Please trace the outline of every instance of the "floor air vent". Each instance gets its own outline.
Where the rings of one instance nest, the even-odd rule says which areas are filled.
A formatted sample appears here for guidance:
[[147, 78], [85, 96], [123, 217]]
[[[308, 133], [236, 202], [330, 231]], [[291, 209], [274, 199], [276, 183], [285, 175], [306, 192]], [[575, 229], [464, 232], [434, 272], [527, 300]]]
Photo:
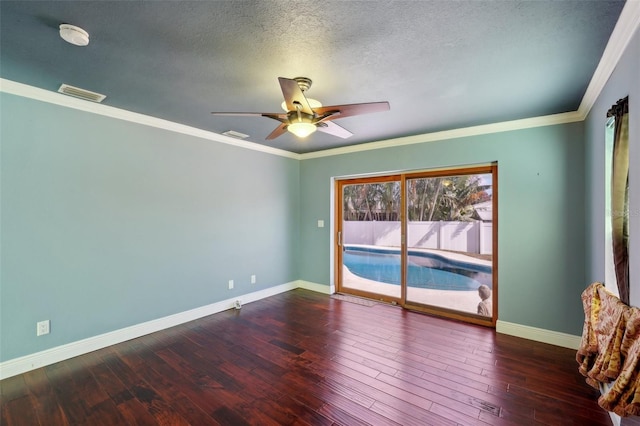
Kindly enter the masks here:
[[477, 400], [479, 408], [497, 417], [500, 417], [501, 408], [498, 406], [488, 402], [480, 400]]
[[351, 296], [347, 295], [338, 294], [334, 294], [330, 296], [332, 298], [353, 303], [369, 307], [377, 305], [378, 303], [377, 301], [364, 298]]
[[99, 103], [103, 101], [107, 96], [94, 92], [72, 86], [66, 84], [62, 84], [58, 90], [59, 93], [61, 93], [78, 98], [90, 101]]

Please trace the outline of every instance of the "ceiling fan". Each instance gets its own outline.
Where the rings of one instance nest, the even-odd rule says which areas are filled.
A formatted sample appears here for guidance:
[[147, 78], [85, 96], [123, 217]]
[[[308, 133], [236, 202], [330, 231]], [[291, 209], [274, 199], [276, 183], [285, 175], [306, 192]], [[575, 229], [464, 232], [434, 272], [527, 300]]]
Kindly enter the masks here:
[[274, 139], [288, 131], [301, 138], [306, 137], [317, 130], [342, 138], [348, 138], [354, 134], [337, 124], [333, 120], [351, 116], [389, 110], [389, 102], [379, 102], [326, 106], [322, 106], [318, 101], [306, 97], [304, 92], [309, 89], [312, 83], [311, 79], [304, 77], [288, 78], [280, 77], [278, 78], [285, 101], [281, 105], [286, 112], [282, 113], [221, 112], [211, 112], [215, 115], [238, 116], [261, 116], [273, 119], [281, 123], [276, 129], [267, 136], [266, 140]]

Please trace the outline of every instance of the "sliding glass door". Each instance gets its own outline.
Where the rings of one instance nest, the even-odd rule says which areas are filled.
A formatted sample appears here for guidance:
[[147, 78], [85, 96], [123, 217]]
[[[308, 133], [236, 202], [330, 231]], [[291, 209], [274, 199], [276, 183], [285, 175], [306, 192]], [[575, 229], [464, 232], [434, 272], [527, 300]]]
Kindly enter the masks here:
[[400, 304], [405, 307], [478, 323], [495, 325], [496, 313], [496, 301], [497, 169], [497, 165], [406, 174], [382, 177], [337, 181], [337, 238], [336, 281], [338, 291]]
[[477, 316], [493, 318], [493, 175], [490, 169], [469, 169], [412, 175], [406, 179], [407, 219], [406, 305], [429, 311], [448, 312], [453, 316]]
[[361, 179], [338, 182], [338, 190], [340, 199], [338, 255], [339, 272], [338, 291], [395, 303], [399, 303], [401, 296], [402, 267], [400, 254], [401, 242], [401, 185], [400, 178], [395, 176], [380, 178]]

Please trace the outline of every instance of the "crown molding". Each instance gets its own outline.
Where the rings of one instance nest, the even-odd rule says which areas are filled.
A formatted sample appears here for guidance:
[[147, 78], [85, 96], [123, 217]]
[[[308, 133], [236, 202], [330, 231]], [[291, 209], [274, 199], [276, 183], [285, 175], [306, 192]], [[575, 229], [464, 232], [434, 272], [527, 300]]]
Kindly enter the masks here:
[[379, 141], [303, 154], [299, 154], [246, 141], [239, 140], [215, 133], [169, 121], [100, 104], [96, 104], [57, 93], [4, 79], [0, 79], [0, 91], [41, 101], [162, 129], [196, 137], [297, 160], [304, 160], [386, 148], [496, 133], [575, 122], [584, 121], [604, 87], [633, 36], [640, 26], [640, 0], [627, 0], [587, 89], [577, 110], [570, 112], [450, 130]]
[[576, 111], [551, 115], [476, 126], [386, 140], [302, 154], [295, 153], [229, 137], [212, 132], [142, 114], [132, 112], [106, 105], [94, 103], [36, 87], [0, 78], [0, 91], [11, 94], [61, 106], [153, 127], [200, 138], [297, 160], [303, 160], [371, 150], [452, 139], [487, 134], [580, 121], [585, 118]]
[[570, 112], [470, 127], [392, 139], [302, 154], [295, 153], [229, 137], [212, 132], [138, 113], [133, 112], [102, 104], [94, 103], [36, 87], [0, 78], [0, 91], [11, 94], [61, 106], [153, 127], [200, 138], [297, 160], [302, 160], [384, 148], [480, 135], [515, 130], [581, 121], [585, 119], [576, 112]]
[[327, 150], [308, 153], [300, 155], [302, 160], [359, 152], [394, 147], [453, 139], [518, 130], [537, 127], [541, 127], [560, 124], [570, 123], [585, 120], [576, 111], [517, 120], [516, 120], [469, 127], [411, 136], [391, 139], [357, 145], [337, 148]]
[[87, 112], [122, 120], [157, 128], [212, 141], [279, 156], [299, 160], [299, 154], [251, 142], [236, 139], [212, 132], [150, 116], [125, 110], [102, 104], [90, 102], [47, 90], [9, 80], [0, 78], [0, 91], [10, 94]]
[[589, 84], [577, 111], [584, 121], [614, 70], [617, 64], [632, 38], [640, 26], [640, 0], [627, 0], [619, 18], [606, 46], [602, 56]]

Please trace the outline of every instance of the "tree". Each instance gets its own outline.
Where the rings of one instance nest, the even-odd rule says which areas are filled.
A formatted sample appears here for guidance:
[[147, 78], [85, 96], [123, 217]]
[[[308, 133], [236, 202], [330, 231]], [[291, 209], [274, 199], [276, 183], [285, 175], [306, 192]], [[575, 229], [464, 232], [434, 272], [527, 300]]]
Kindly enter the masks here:
[[400, 186], [398, 182], [386, 182], [380, 183], [347, 185], [343, 187], [343, 220], [373, 221], [372, 220], [386, 221], [399, 220], [400, 194]]
[[408, 210], [409, 220], [416, 221], [468, 221], [472, 220], [474, 213], [473, 205], [481, 202], [490, 200], [491, 196], [487, 192], [491, 185], [481, 185], [481, 175], [462, 175], [458, 176], [412, 179], [408, 181]]
[[[473, 220], [475, 212], [473, 205], [482, 202], [491, 200], [490, 190], [491, 185], [482, 185], [482, 175], [460, 175], [455, 176], [409, 179], [407, 183], [407, 212], [409, 221], [468, 221]], [[399, 221], [401, 200], [400, 187], [399, 182], [381, 182], [377, 183], [347, 185], [343, 186], [343, 220], [368, 221]]]

